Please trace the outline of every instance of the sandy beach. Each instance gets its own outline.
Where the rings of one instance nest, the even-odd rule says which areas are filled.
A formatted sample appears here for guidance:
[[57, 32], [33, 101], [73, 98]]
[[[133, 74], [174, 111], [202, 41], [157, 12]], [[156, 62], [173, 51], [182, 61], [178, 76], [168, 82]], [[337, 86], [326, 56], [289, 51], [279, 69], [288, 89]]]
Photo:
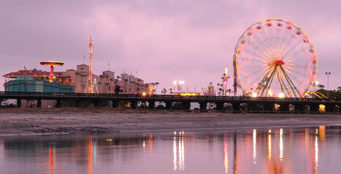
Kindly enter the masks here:
[[48, 135], [61, 134], [78, 135], [101, 134], [112, 134], [140, 132], [161, 131], [188, 130], [217, 130], [232, 129], [255, 128], [282, 127], [303, 127], [324, 125], [328, 126], [337, 125], [341, 125], [341, 115], [331, 114], [333, 115], [323, 114], [245, 114], [243, 113], [237, 114], [217, 112], [200, 113], [202, 112], [169, 111], [126, 110], [100, 109], [79, 109], [75, 108], [49, 109], [20, 109], [13, 108], [9, 109], [0, 109], [0, 136]]

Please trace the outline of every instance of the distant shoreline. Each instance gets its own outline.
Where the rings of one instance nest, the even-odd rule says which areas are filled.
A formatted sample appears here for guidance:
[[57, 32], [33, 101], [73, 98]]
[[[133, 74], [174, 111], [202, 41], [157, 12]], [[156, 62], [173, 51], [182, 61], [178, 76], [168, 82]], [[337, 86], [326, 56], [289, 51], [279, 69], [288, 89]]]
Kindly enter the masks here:
[[35, 108], [0, 108], [0, 137], [7, 136], [56, 135], [98, 135], [109, 134], [116, 135], [126, 133], [156, 132], [179, 131], [215, 131], [239, 129], [268, 128], [305, 127], [311, 127], [323, 125], [328, 126], [337, 126], [341, 125], [341, 114], [263, 114], [243, 113], [235, 114], [228, 112], [224, 113], [220, 112], [202, 112], [196, 111], [188, 112], [184, 111], [146, 110], [113, 109], [109, 108], [90, 108], [86, 109], [72, 108], [43, 108], [39, 109]]

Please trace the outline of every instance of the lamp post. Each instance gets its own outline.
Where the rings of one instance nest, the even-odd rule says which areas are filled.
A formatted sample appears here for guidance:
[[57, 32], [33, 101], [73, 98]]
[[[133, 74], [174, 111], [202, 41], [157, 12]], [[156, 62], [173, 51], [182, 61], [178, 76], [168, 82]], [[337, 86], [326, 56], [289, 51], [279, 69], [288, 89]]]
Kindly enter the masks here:
[[175, 80], [173, 81], [174, 89], [174, 93], [176, 88], [178, 92], [182, 91], [182, 89], [181, 85], [184, 85], [186, 83], [182, 80], [179, 81]]
[[327, 90], [329, 90], [329, 77], [331, 74], [331, 72], [325, 72], [325, 74], [327, 77]]
[[330, 97], [329, 94], [330, 89], [329, 88], [329, 77], [331, 74], [331, 72], [325, 72], [325, 74], [327, 77], [327, 89], [328, 93], [327, 91], [328, 97], [329, 98]]

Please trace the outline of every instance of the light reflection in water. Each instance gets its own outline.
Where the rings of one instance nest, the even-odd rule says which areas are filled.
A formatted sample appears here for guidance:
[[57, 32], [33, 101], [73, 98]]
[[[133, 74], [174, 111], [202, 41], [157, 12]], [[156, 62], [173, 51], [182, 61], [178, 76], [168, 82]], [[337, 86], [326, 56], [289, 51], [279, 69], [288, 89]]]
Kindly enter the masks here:
[[143, 149], [145, 149], [146, 145], [146, 143], [144, 139], [142, 145]]
[[325, 139], [325, 126], [319, 126], [319, 133], [320, 137], [319, 135], [321, 141], [323, 142]]
[[53, 174], [54, 166], [55, 149], [50, 143], [49, 146], [49, 173], [52, 174]]
[[96, 153], [97, 149], [96, 146], [97, 148], [96, 143], [96, 141], [93, 141], [92, 139], [93, 145], [93, 164], [97, 163], [96, 162], [96, 157], [97, 151]]
[[175, 132], [174, 131], [173, 144], [173, 170], [177, 170], [179, 165], [179, 170], [182, 171], [184, 171], [185, 167], [185, 155], [184, 138], [184, 131], [180, 131], [179, 134], [179, 136], [175, 136], [178, 134]]
[[181, 137], [179, 144], [179, 148], [181, 151], [179, 152], [179, 156], [181, 156], [180, 160], [180, 164], [182, 165], [179, 165], [180, 169], [180, 170], [184, 170], [185, 168], [185, 155], [184, 140], [184, 133], [183, 131], [181, 135], [180, 139]]
[[[332, 173], [337, 173], [341, 168], [337, 160], [341, 151], [339, 147], [341, 140], [341, 128], [331, 128], [323, 127], [296, 129], [254, 129], [242, 131], [225, 131], [210, 133], [185, 132], [164, 133], [167, 135], [150, 134], [134, 137], [111, 137], [107, 139], [96, 137], [83, 137], [77, 140], [69, 139], [63, 141], [41, 138], [25, 140], [4, 140], [2, 152], [0, 142], [0, 161], [1, 173], [25, 173], [28, 163], [30, 167], [30, 173], [47, 173], [51, 174], [64, 173], [119, 173], [221, 173], [229, 174], [240, 173], [326, 173], [330, 168], [334, 169]], [[148, 150], [154, 146], [153, 152]]]
[[88, 144], [88, 174], [92, 174], [93, 170], [93, 142], [92, 137], [89, 137]]
[[[309, 132], [309, 128], [305, 128], [304, 133], [305, 142], [304, 143], [307, 148], [309, 144], [310, 133]], [[316, 136], [318, 134], [318, 130], [316, 128], [315, 132]]]
[[269, 129], [268, 134], [268, 158], [271, 159], [272, 153], [272, 148], [271, 150], [272, 147], [271, 140], [272, 142], [271, 137], [271, 129]]
[[226, 136], [224, 136], [224, 163], [225, 173], [228, 174], [229, 162], [229, 157], [228, 148], [228, 144]]
[[256, 155], [257, 157], [256, 150], [256, 142], [257, 136], [256, 138], [257, 134], [256, 129], [253, 129], [253, 163], [256, 164]]
[[315, 158], [314, 163], [315, 161], [314, 166], [314, 173], [317, 174], [318, 172], [318, 155], [319, 151], [318, 147], [319, 149], [318, 142], [318, 138], [319, 137], [315, 136], [314, 151], [315, 149]]
[[148, 145], [150, 152], [153, 152], [153, 136], [151, 133], [148, 138]]
[[237, 145], [237, 135], [235, 131], [233, 138], [233, 145], [234, 143], [233, 149], [233, 153], [234, 163], [233, 168], [234, 174], [237, 174], [238, 172], [238, 156], [237, 152], [238, 154]]
[[283, 158], [283, 145], [284, 147], [283, 142], [283, 129], [280, 129], [280, 144], [279, 142], [280, 149], [280, 159], [282, 162]]
[[173, 138], [174, 139], [173, 142], [173, 170], [177, 170], [177, 144], [176, 135], [176, 131], [175, 134]]

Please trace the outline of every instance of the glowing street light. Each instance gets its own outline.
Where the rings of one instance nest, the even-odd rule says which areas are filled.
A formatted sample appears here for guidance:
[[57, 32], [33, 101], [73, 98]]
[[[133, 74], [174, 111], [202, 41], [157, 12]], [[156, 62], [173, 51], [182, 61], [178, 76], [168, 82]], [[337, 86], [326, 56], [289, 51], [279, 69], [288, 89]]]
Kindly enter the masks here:
[[272, 93], [271, 88], [268, 92], [268, 95], [272, 97], [273, 95], [273, 91]]
[[173, 83], [176, 87], [174, 87], [174, 89], [177, 88], [177, 90], [178, 92], [182, 90], [181, 85], [185, 84], [185, 81], [181, 80], [180, 81], [174, 80]]
[[253, 92], [255, 93], [252, 93], [252, 97], [255, 98], [257, 97], [257, 93]]
[[281, 92], [278, 94], [278, 98], [285, 98], [285, 96], [283, 92]]

